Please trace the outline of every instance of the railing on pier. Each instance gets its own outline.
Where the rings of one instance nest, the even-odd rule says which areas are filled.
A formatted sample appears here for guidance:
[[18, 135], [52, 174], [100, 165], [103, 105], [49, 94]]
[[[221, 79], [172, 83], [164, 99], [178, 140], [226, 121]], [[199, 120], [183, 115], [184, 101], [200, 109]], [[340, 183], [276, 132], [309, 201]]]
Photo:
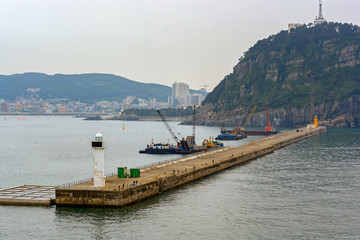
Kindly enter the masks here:
[[68, 183], [63, 184], [56, 187], [56, 189], [60, 189], [69, 187], [85, 183], [92, 182], [93, 180], [93, 178], [87, 178], [89, 179], [85, 179], [81, 180]]
[[[56, 187], [56, 189], [60, 189], [67, 188], [83, 190], [105, 190], [105, 189], [109, 190], [113, 190], [114, 189], [113, 185], [112, 187], [103, 187], [83, 186], [77, 186], [77, 185], [85, 183], [93, 182], [93, 178], [89, 178], [81, 180], [63, 184]], [[175, 161], [184, 157], [185, 156], [178, 156], [178, 157], [148, 164], [137, 167], [137, 168], [141, 169], [145, 169], [153, 166], [158, 165], [169, 163]], [[186, 159], [187, 158], [191, 159], [199, 155], [203, 155], [208, 153], [226, 150], [228, 148], [219, 148], [221, 149], [212, 150], [205, 152], [199, 152], [187, 155]], [[105, 178], [116, 176], [118, 173], [116, 172], [112, 172], [114, 173], [105, 174]], [[138, 185], [134, 183], [135, 184], [127, 184], [125, 187], [129, 188]], [[119, 186], [122, 187], [124, 186]]]

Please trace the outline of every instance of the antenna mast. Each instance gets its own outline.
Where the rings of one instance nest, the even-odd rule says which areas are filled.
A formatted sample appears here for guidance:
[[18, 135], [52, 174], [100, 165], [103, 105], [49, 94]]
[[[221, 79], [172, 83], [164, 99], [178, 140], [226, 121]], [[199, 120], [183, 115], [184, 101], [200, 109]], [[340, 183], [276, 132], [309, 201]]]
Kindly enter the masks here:
[[324, 19], [322, 15], [322, 0], [319, 0], [319, 11], [318, 20], [323, 20]]
[[319, 12], [318, 16], [316, 16], [314, 23], [314, 25], [325, 23], [326, 21], [323, 16], [322, 13], [322, 0], [319, 0]]

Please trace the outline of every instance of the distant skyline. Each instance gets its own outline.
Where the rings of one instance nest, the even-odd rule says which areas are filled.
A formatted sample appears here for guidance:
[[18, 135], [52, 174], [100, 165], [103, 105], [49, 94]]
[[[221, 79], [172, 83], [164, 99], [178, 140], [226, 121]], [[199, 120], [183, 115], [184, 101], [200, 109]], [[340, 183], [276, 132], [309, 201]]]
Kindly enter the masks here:
[[[156, 83], [171, 86], [175, 81], [187, 83], [191, 89], [200, 89], [205, 83], [210, 91], [229, 73], [246, 51], [258, 41], [283, 30], [287, 30], [288, 23], [312, 23], [318, 13], [319, 0], [304, 0], [300, 1], [280, 0], [265, 1], [255, 0], [103, 0], [0, 0], [0, 74], [5, 75], [28, 72], [39, 72], [49, 74], [109, 73], [122, 76], [132, 80], [147, 83]], [[327, 21], [349, 23], [360, 25], [360, 0], [323, 0], [323, 16]]]

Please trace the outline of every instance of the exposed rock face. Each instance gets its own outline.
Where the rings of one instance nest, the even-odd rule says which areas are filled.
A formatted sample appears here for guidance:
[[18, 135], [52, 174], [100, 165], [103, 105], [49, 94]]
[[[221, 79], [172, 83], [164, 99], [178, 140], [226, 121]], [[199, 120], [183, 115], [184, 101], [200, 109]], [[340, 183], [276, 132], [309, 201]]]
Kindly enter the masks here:
[[278, 78], [278, 69], [270, 69], [272, 70], [268, 70], [266, 76], [265, 75], [265, 80], [270, 80], [276, 82]]
[[[360, 96], [355, 96], [347, 100], [340, 102], [324, 103], [315, 106], [314, 113], [318, 116], [320, 124], [330, 127], [360, 127]], [[223, 126], [235, 126], [244, 123], [246, 116], [244, 113], [247, 109], [239, 109], [229, 112], [212, 112], [213, 106], [209, 104], [203, 106], [196, 116], [196, 122], [200, 125], [208, 125], [217, 126], [220, 121]], [[271, 125], [275, 127], [287, 127], [304, 126], [310, 123], [309, 105], [301, 108], [279, 109], [269, 109], [269, 116]], [[248, 127], [264, 127], [266, 124], [266, 111], [256, 112], [254, 114], [247, 124]]]
[[255, 113], [249, 122], [247, 126], [265, 126], [265, 106], [267, 101], [271, 109], [270, 113], [271, 125], [285, 127], [304, 125], [310, 123], [310, 95], [314, 92], [314, 102], [315, 106], [314, 113], [318, 115], [319, 120], [331, 126], [338, 127], [354, 127], [359, 126], [357, 117], [360, 113], [359, 105], [360, 87], [360, 28], [351, 24], [328, 23], [313, 27], [303, 26], [298, 28], [290, 33], [283, 31], [266, 39], [260, 40], [241, 57], [237, 65], [233, 68], [233, 72], [227, 75], [212, 92], [208, 94], [199, 113], [200, 122], [217, 125], [219, 120], [226, 125], [241, 125], [250, 106], [255, 105], [263, 111]]
[[357, 56], [358, 51], [357, 50], [359, 49], [359, 45], [351, 45], [353, 46], [348, 46], [342, 49], [340, 53], [340, 55], [337, 61], [341, 63], [335, 65], [336, 68], [341, 67], [341, 68], [348, 67], [352, 67], [358, 64], [360, 64], [359, 57], [360, 56]]

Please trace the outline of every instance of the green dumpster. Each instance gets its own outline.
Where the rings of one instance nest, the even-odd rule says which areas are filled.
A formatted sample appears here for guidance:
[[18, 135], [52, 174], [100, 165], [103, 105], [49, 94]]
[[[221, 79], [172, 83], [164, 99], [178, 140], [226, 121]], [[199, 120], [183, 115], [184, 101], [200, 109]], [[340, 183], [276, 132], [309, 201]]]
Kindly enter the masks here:
[[132, 178], [136, 178], [140, 177], [140, 169], [130, 169], [130, 177]]
[[118, 178], [127, 178], [127, 168], [125, 167], [118, 167]]

